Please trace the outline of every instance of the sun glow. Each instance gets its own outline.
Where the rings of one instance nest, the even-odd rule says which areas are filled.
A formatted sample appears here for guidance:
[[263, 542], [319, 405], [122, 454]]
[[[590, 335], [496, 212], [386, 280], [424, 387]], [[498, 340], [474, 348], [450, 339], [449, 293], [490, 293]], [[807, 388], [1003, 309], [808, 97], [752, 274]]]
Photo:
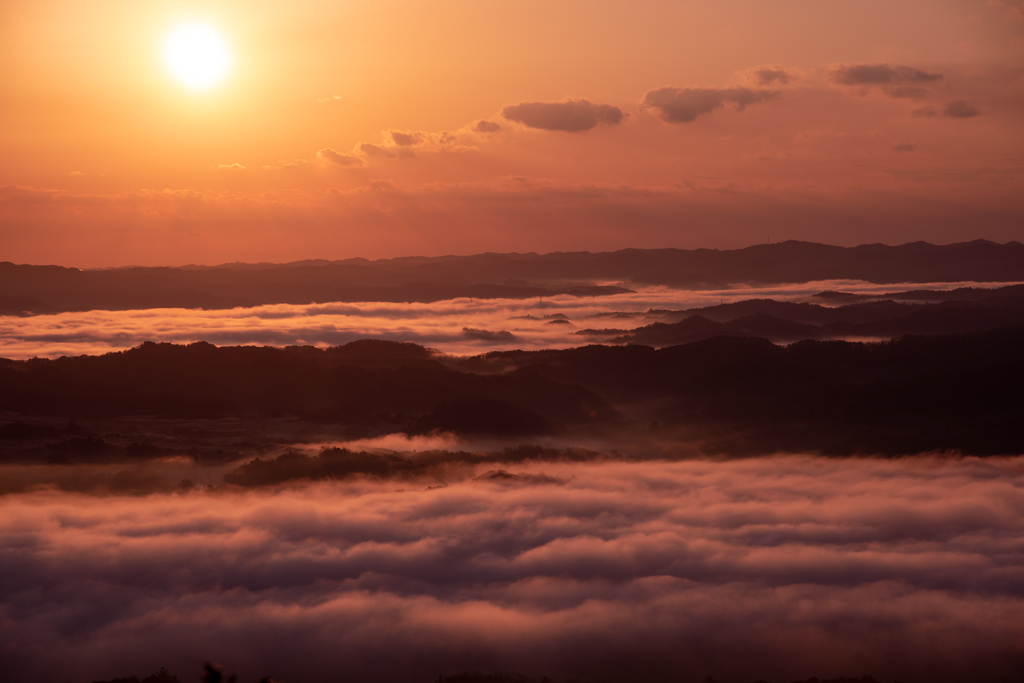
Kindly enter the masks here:
[[164, 54], [166, 63], [171, 72], [188, 88], [197, 91], [207, 90], [220, 81], [227, 75], [231, 65], [231, 57], [227, 46], [223, 39], [215, 30], [203, 25], [187, 25], [178, 28], [169, 36], [165, 44]]

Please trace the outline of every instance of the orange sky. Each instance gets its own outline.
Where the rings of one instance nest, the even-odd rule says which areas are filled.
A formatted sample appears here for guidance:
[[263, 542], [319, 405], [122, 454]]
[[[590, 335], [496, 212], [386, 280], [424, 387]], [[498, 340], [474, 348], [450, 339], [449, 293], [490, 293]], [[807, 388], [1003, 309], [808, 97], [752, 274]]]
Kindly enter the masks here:
[[[0, 4], [0, 260], [93, 267], [424, 254], [674, 246], [732, 247], [791, 238], [837, 243], [1024, 239], [1024, 11], [1020, 2], [975, 0], [881, 1], [449, 2], [390, 1], [182, 2], [3, 0]], [[199, 22], [222, 34], [234, 58], [229, 76], [205, 93], [189, 91], [171, 75], [162, 58], [163, 43], [178, 25]]]

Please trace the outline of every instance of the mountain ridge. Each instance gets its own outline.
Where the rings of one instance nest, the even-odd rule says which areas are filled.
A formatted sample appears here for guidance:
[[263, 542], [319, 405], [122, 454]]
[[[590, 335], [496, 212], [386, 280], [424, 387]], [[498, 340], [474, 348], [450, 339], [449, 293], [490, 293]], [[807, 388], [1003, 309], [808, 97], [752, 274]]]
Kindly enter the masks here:
[[275, 304], [304, 304], [365, 301], [400, 302], [430, 302], [457, 298], [518, 299], [559, 295], [596, 296], [630, 292], [632, 287], [661, 285], [682, 288], [723, 288], [743, 284], [784, 284], [826, 280], [860, 280], [879, 284], [941, 282], [1024, 282], [1024, 246], [1017, 241], [1001, 245], [981, 239], [970, 242], [941, 245], [918, 242], [893, 246], [874, 244], [846, 247], [807, 242], [790, 241], [731, 250], [627, 249], [611, 252], [553, 252], [548, 254], [488, 253], [465, 256], [405, 257], [378, 260], [300, 261], [287, 264], [224, 264], [214, 267], [136, 267], [100, 270], [85, 270], [55, 266], [0, 263], [0, 314], [25, 315], [71, 311], [164, 308], [220, 309]]

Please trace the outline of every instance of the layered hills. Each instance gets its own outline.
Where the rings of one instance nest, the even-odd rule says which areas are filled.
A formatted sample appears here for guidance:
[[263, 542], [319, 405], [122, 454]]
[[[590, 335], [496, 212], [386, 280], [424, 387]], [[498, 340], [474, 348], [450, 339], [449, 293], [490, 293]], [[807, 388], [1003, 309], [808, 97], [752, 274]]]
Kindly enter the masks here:
[[[765, 339], [722, 336], [660, 349], [642, 345], [595, 345], [566, 350], [498, 352], [466, 358], [438, 356], [415, 345], [368, 340], [331, 348], [215, 347], [205, 343], [182, 345], [148, 343], [134, 349], [105, 355], [0, 362], [0, 410], [20, 417], [5, 428], [9, 443], [29, 437], [58, 449], [63, 442], [31, 430], [33, 424], [46, 417], [104, 420], [132, 415], [155, 420], [300, 419], [344, 429], [349, 438], [390, 433], [484, 435], [506, 438], [620, 439], [633, 445], [659, 441], [696, 443], [703, 452], [734, 454], [811, 451], [833, 454], [890, 453], [953, 450], [980, 455], [1024, 451], [1024, 354], [1024, 326], [962, 335], [909, 336], [882, 343], [804, 341], [781, 347]], [[88, 451], [86, 444], [69, 437], [66, 450]]]
[[286, 264], [223, 264], [218, 266], [138, 267], [99, 270], [0, 263], [0, 314], [19, 315], [100, 309], [193, 308], [218, 309], [273, 304], [302, 304], [344, 301], [425, 302], [457, 298], [529, 298], [561, 294], [592, 296], [627, 292], [630, 287], [657, 285], [685, 288], [714, 288], [740, 284], [768, 284], [850, 279], [877, 283], [982, 281], [989, 282], [1024, 282], [1024, 245], [1014, 241], [1003, 245], [980, 240], [961, 244], [935, 245], [921, 242], [896, 246], [873, 244], [849, 248], [794, 241], [731, 250], [633, 249], [602, 253], [570, 252], [398, 258], [381, 260], [303, 261]]

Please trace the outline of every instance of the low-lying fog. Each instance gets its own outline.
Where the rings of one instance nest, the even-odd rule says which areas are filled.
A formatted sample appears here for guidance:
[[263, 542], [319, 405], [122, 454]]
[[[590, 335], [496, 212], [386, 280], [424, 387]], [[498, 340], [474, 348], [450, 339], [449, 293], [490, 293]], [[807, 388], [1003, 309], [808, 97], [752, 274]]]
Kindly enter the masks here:
[[[129, 470], [193, 483], [146, 495], [144, 486], [117, 493], [117, 487], [24, 488], [0, 497], [0, 650], [5, 680], [81, 681], [149, 673], [164, 665], [185, 680], [195, 680], [203, 659], [216, 659], [243, 681], [266, 675], [284, 681], [423, 681], [464, 670], [511, 671], [604, 681], [697, 681], [710, 674], [722, 682], [872, 675], [884, 681], [1012, 680], [1024, 665], [1024, 458], [831, 459], [796, 455], [734, 460], [634, 460], [576, 451], [558, 456], [470, 458], [419, 453], [391, 454], [409, 460], [434, 456], [437, 467], [319, 480], [239, 476], [238, 462], [204, 468], [177, 457], [139, 465], [1, 466], [0, 479], [8, 483], [48, 467], [70, 482]], [[448, 443], [416, 443], [434, 449]]]
[[216, 345], [340, 345], [357, 339], [374, 338], [413, 342], [453, 354], [474, 354], [494, 350], [576, 347], [592, 341], [573, 332], [589, 328], [633, 329], [655, 321], [644, 314], [651, 309], [687, 309], [758, 298], [770, 298], [780, 301], [801, 301], [825, 290], [874, 295], [911, 290], [945, 290], [963, 286], [996, 287], [1007, 283], [902, 283], [883, 285], [847, 280], [830, 280], [791, 285], [705, 290], [684, 290], [661, 287], [636, 288], [634, 293], [595, 297], [556, 296], [539, 299], [456, 299], [431, 303], [335, 303], [300, 305], [284, 304], [222, 310], [164, 309], [77, 312], [25, 317], [0, 316], [0, 357], [17, 359], [105, 353], [131, 348], [147, 340], [182, 343], [205, 340]]

